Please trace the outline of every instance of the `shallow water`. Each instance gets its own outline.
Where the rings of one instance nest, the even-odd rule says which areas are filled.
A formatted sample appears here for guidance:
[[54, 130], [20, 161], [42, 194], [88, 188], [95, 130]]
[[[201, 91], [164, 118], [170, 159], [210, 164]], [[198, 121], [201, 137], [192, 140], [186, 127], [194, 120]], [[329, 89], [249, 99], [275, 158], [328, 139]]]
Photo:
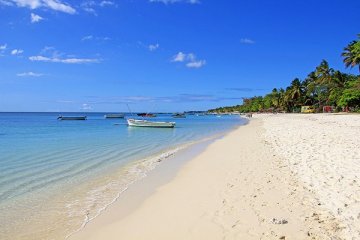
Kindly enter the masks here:
[[126, 126], [126, 121], [122, 119], [103, 119], [103, 113], [87, 113], [88, 121], [56, 121], [58, 113], [0, 113], [0, 239], [64, 239], [95, 217], [110, 204], [133, 182], [143, 177], [158, 164], [187, 145], [205, 138], [221, 134], [245, 122], [238, 116], [189, 116], [185, 119], [174, 119], [169, 115], [160, 115], [153, 120], [166, 121], [177, 121], [176, 129], [130, 128]]

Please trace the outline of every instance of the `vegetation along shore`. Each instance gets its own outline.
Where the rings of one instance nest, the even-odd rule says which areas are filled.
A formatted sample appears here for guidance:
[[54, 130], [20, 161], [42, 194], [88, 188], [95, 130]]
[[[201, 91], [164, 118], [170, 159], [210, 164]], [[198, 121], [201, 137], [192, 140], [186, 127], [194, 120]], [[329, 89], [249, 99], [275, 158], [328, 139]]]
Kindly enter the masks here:
[[[236, 111], [243, 112], [271, 112], [275, 111], [296, 112], [300, 112], [302, 106], [312, 106], [315, 112], [330, 111], [347, 111], [360, 112], [360, 75], [355, 75], [342, 72], [331, 68], [326, 60], [322, 60], [320, 64], [303, 79], [295, 78], [287, 88], [275, 88], [269, 93], [264, 96], [256, 96], [243, 99], [243, 104], [234, 106], [216, 108], [209, 111], [214, 112], [232, 112]], [[358, 67], [360, 72], [360, 34], [358, 34], [358, 39], [351, 42], [344, 49], [342, 55], [345, 66], [353, 68]]]

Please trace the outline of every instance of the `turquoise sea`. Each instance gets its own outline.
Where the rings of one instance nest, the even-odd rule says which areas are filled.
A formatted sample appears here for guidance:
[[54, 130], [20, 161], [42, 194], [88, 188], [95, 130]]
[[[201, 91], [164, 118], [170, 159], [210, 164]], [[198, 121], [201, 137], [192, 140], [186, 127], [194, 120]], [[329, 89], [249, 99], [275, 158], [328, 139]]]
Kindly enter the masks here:
[[62, 115], [88, 115], [88, 121], [57, 121], [58, 113], [0, 113], [0, 239], [64, 239], [80, 229], [99, 214], [135, 181], [140, 179], [164, 160], [171, 160], [170, 156], [176, 154], [180, 149], [204, 139], [217, 137], [246, 122], [238, 116], [201, 116], [191, 115], [184, 119], [174, 119], [168, 114], [160, 114], [153, 120], [166, 121], [175, 121], [177, 125], [175, 129], [160, 129], [127, 127], [125, 119], [104, 119], [104, 113], [62, 113]]

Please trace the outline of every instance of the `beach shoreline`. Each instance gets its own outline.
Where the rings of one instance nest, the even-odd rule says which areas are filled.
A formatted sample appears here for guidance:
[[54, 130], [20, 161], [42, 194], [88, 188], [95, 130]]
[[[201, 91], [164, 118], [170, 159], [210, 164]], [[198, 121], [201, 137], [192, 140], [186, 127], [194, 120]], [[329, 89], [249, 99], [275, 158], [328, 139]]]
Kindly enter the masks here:
[[[171, 181], [182, 166], [199, 154], [211, 143], [223, 137], [223, 135], [217, 135], [212, 137], [211, 137], [191, 143], [184, 144], [178, 147], [179, 149], [174, 153], [162, 160], [152, 169], [144, 172], [144, 176], [129, 184], [125, 190], [120, 193], [112, 203], [108, 204], [106, 208], [94, 218], [87, 222], [81, 228], [65, 237], [67, 239], [72, 239], [83, 232], [85, 228], [91, 228], [95, 221], [96, 228], [99, 225], [108, 224], [115, 220], [124, 218], [137, 208], [144, 201], [156, 191], [156, 188]], [[155, 155], [159, 157], [159, 154]], [[117, 214], [113, 214], [114, 211]]]
[[[49, 182], [54, 179], [64, 179], [64, 183], [59, 181], [42, 188], [38, 191], [26, 193], [15, 199], [9, 197], [6, 201], [0, 201], [1, 223], [0, 239], [66, 239], [103, 214], [121, 196], [128, 191], [129, 186], [133, 187], [134, 183], [154, 173], [150, 173], [169, 162], [176, 168], [176, 159], [182, 156], [187, 150], [196, 148], [221, 137], [244, 122], [239, 116], [222, 118], [203, 117], [201, 118], [195, 117], [184, 120], [179, 120], [179, 126], [174, 129], [149, 129], [129, 128], [125, 125], [113, 125], [111, 121], [98, 121], [103, 115], [94, 114], [94, 121], [82, 122], [66, 122], [66, 126], [88, 128], [85, 135], [91, 135], [93, 138], [86, 138], [89, 142], [76, 142], [76, 144], [70, 144], [70, 151], [67, 146], [58, 144], [62, 136], [68, 139], [79, 138], [81, 134], [74, 131], [69, 134], [62, 131], [63, 135], [54, 137], [53, 140], [57, 142], [53, 152], [47, 148], [45, 143], [41, 149], [31, 145], [34, 151], [27, 154], [17, 161], [27, 163], [19, 166], [26, 168], [29, 172], [28, 176], [32, 178], [30, 183], [37, 185], [35, 179], [39, 178]], [[12, 179], [15, 187], [18, 181], [27, 182], [26, 174], [8, 164], [0, 166], [10, 173], [15, 170], [26, 177], [20, 177], [15, 174], [7, 176], [5, 170], [0, 177], [3, 182]], [[53, 114], [45, 114], [44, 117], [48, 124], [59, 130], [64, 124], [54, 123]], [[33, 168], [38, 174], [30, 174], [32, 163], [43, 168]], [[68, 177], [61, 176], [76, 172], [85, 173]], [[12, 184], [7, 184], [2, 190], [1, 194], [8, 188], [12, 189]], [[6, 153], [12, 153], [6, 150], [3, 159], [7, 159]], [[22, 184], [21, 187], [30, 187], [32, 185]], [[170, 174], [171, 170], [165, 170], [165, 174]], [[29, 156], [38, 161], [28, 160]], [[45, 157], [39, 158], [40, 154], [44, 153]], [[14, 193], [22, 188], [14, 188]], [[49, 171], [40, 171], [48, 167]], [[53, 128], [50, 135], [56, 132]], [[51, 168], [52, 164], [59, 164]], [[75, 149], [74, 155], [71, 149]], [[61, 158], [65, 154], [66, 159]], [[158, 174], [161, 178], [164, 174]], [[31, 118], [38, 115], [28, 116]], [[50, 176], [46, 178], [42, 175]], [[211, 129], [207, 128], [214, 125]]]
[[[82, 225], [76, 230], [68, 234], [64, 239], [72, 239], [73, 235], [80, 234], [87, 225], [92, 225], [94, 221], [98, 224], [102, 225], [107, 224], [116, 219], [120, 219], [125, 217], [138, 207], [145, 199], [155, 192], [156, 188], [172, 180], [182, 166], [206, 149], [206, 147], [217, 140], [222, 138], [235, 129], [236, 129], [248, 123], [247, 119], [242, 119], [241, 123], [229, 130], [209, 136], [204, 138], [173, 146], [160, 152], [154, 154], [130, 163], [122, 167], [123, 171], [128, 172], [140, 172], [141, 176], [128, 183], [125, 188], [118, 193], [117, 196], [104, 207], [93, 217], [85, 220]], [[111, 213], [112, 212], [116, 212], [116, 216]], [[107, 210], [111, 208], [111, 212]]]
[[[137, 199], [136, 207], [129, 208], [126, 214], [121, 213], [120, 208], [126, 209], [128, 205], [134, 202], [131, 198], [116, 203], [79, 233], [75, 234], [69, 239], [116, 239], [120, 237], [124, 239], [235, 239], [320, 239], [348, 239], [345, 229], [344, 220], [336, 216], [319, 202], [318, 193], [310, 190], [290, 165], [291, 161], [277, 151], [269, 140], [268, 121], [265, 116], [259, 115], [249, 123], [234, 130], [204, 148], [172, 172], [173, 176], [152, 185], [150, 193]], [[146, 190], [146, 182], [151, 180], [148, 175], [145, 181], [139, 182], [139, 188], [130, 190], [135, 197], [141, 189]], [[159, 177], [160, 168], [152, 173], [154, 177]], [[287, 118], [293, 114], [277, 115]], [[309, 121], [307, 116], [304, 121]]]

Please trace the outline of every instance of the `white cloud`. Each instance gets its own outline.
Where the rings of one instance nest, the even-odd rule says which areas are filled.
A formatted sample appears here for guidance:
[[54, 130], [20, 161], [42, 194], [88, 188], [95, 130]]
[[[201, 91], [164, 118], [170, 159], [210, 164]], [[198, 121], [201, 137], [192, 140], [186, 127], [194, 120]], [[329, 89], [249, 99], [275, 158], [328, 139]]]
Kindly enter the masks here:
[[3, 57], [4, 55], [4, 53], [7, 48], [7, 44], [3, 44], [5, 45], [0, 45], [0, 57]]
[[81, 8], [85, 11], [92, 14], [97, 15], [97, 14], [94, 8], [96, 5], [95, 1], [89, 0], [91, 1], [85, 1], [81, 3]]
[[31, 23], [35, 23], [40, 21], [43, 20], [43, 17], [40, 16], [33, 13], [31, 13]]
[[15, 4], [20, 7], [27, 7], [33, 9], [39, 8], [42, 5], [41, 0], [9, 0], [11, 1]]
[[190, 68], [199, 68], [203, 67], [206, 63], [206, 61], [204, 60], [198, 60], [200, 61], [195, 61], [187, 63], [186, 66]]
[[251, 39], [247, 38], [243, 38], [239, 40], [241, 41], [240, 42], [244, 44], [256, 44], [254, 43], [256, 42]]
[[198, 4], [200, 3], [200, 0], [150, 0], [150, 2], [161, 3], [166, 4], [179, 3], [183, 2], [181, 3]]
[[89, 36], [85, 36], [80, 40], [84, 41], [93, 39], [93, 36], [91, 35], [87, 35]]
[[184, 62], [187, 56], [187, 54], [180, 52], [178, 53], [173, 57], [172, 61], [175, 62]]
[[60, 0], [0, 0], [0, 4], [8, 6], [12, 6], [25, 7], [32, 9], [42, 8], [46, 8], [70, 14], [75, 14], [76, 10], [72, 7], [66, 3], [64, 3]]
[[5, 45], [0, 45], [0, 50], [2, 51], [7, 49], [7, 44], [3, 44]]
[[26, 72], [17, 74], [17, 76], [22, 77], [39, 77], [44, 75], [40, 73], [36, 73], [29, 71], [31, 72]]
[[12, 55], [18, 55], [24, 52], [23, 51], [22, 49], [13, 49], [11, 52]]
[[110, 37], [99, 37], [91, 35], [86, 35], [88, 36], [84, 36], [81, 40], [82, 41], [89, 41], [91, 40], [100, 42], [112, 40], [111, 39]]
[[48, 62], [61, 63], [72, 64], [76, 64], [93, 63], [99, 63], [100, 61], [100, 59], [81, 58], [65, 58], [51, 57], [47, 57], [39, 55], [40, 56], [33, 56], [29, 57], [29, 60], [33, 61]]
[[55, 102], [60, 103], [74, 103], [74, 101], [70, 100], [58, 100]]
[[108, 1], [104, 0], [105, 1], [101, 1], [99, 4], [99, 6], [103, 7], [108, 6], [113, 6], [116, 4], [112, 1]]
[[14, 4], [6, 0], [0, 0], [0, 5], [10, 6], [14, 6], [12, 5]]
[[58, 0], [42, 0], [45, 6], [54, 10], [64, 12], [70, 14], [75, 14], [76, 12], [76, 10], [70, 6], [65, 4]]
[[87, 12], [95, 15], [95, 16], [97, 15], [96, 8], [101, 7], [111, 7], [109, 6], [117, 7], [117, 4], [116, 6], [115, 2], [107, 0], [100, 1], [100, 2], [92, 0], [86, 0], [82, 2], [81, 5], [80, 5], [83, 10]]
[[81, 110], [92, 110], [92, 107], [88, 104], [84, 103], [83, 105], [82, 103]]
[[29, 61], [44, 62], [65, 63], [72, 64], [93, 63], [98, 63], [102, 61], [101, 59], [97, 58], [78, 58], [74, 55], [66, 54], [59, 52], [53, 47], [46, 46], [40, 51], [39, 55], [29, 57]]
[[174, 55], [172, 61], [175, 62], [182, 62], [187, 61], [192, 62], [196, 60], [196, 55], [192, 53], [186, 54], [182, 52], [177, 53], [175, 56]]
[[154, 51], [158, 49], [159, 48], [159, 44], [150, 44], [148, 47], [148, 48], [150, 51]]
[[60, 63], [75, 64], [94, 63], [98, 63], [102, 61], [101, 59], [97, 58], [78, 58], [74, 55], [65, 54], [57, 51], [54, 47], [49, 46], [45, 46], [40, 52], [38, 55], [34, 56], [30, 56], [29, 59], [31, 61], [47, 62]]
[[204, 60], [197, 60], [197, 58], [195, 54], [191, 53], [185, 54], [187, 53], [180, 52], [173, 56], [173, 57], [171, 61], [174, 62], [182, 62], [186, 63], [185, 65], [190, 68], [199, 68], [203, 67], [206, 63], [206, 61]]
[[65, 54], [58, 52], [55, 48], [55, 47], [50, 46], [46, 46], [40, 51], [39, 55], [43, 55], [50, 56], [53, 58], [59, 58]]

